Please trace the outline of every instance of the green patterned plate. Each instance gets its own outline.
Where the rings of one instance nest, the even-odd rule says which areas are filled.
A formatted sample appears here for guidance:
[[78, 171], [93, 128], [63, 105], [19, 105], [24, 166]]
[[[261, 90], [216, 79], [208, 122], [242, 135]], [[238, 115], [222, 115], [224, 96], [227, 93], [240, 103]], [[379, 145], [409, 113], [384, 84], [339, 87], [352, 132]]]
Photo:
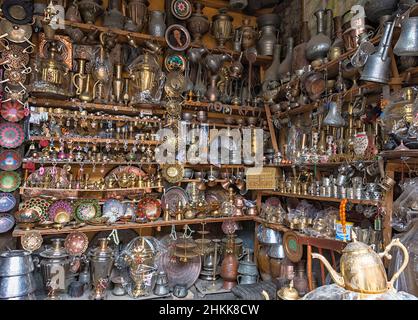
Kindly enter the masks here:
[[1, 172], [0, 173], [0, 191], [5, 192], [12, 192], [14, 191], [20, 186], [21, 182], [21, 178], [19, 174], [13, 171], [3, 171]]

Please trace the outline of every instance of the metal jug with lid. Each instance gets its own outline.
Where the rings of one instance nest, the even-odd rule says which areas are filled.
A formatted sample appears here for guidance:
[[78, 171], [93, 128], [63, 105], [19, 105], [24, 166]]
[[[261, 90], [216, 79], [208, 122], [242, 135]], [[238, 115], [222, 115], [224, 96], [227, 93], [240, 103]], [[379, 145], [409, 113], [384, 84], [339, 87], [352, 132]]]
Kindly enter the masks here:
[[114, 252], [108, 245], [108, 240], [105, 238], [101, 238], [97, 247], [90, 252], [89, 257], [90, 255], [91, 275], [94, 288], [92, 295], [92, 299], [103, 299], [105, 295], [104, 294], [108, 284], [110, 275], [113, 267], [114, 261]]

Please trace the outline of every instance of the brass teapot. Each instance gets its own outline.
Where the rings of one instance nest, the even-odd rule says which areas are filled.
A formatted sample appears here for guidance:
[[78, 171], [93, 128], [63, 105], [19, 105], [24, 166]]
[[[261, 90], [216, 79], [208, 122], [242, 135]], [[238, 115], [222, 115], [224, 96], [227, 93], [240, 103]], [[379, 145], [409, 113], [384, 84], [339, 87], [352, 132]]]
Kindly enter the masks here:
[[[319, 254], [312, 253], [312, 257], [321, 260], [325, 265], [335, 283], [347, 290], [365, 294], [382, 294], [393, 288], [393, 284], [406, 267], [409, 260], [409, 255], [405, 246], [401, 243], [399, 239], [393, 239], [391, 243], [386, 247], [384, 252], [378, 254], [370, 247], [364, 243], [356, 241], [354, 233], [353, 235], [353, 242], [349, 243], [344, 249], [340, 262], [341, 268], [341, 274], [337, 273], [331, 266], [325, 257]], [[399, 270], [395, 273], [390, 281], [388, 281], [385, 269], [382, 260], [383, 256], [391, 260], [391, 256], [387, 252], [394, 246], [400, 247], [404, 255], [403, 263]]]

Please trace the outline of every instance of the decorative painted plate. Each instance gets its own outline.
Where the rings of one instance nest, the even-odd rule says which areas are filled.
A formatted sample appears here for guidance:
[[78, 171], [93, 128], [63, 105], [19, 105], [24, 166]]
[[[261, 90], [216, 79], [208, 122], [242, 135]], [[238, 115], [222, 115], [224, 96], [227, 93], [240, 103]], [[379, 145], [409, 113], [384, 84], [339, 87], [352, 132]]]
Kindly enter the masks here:
[[67, 253], [73, 256], [79, 256], [85, 252], [87, 250], [89, 241], [88, 242], [88, 238], [85, 233], [79, 232], [73, 232], [75, 233], [70, 233], [66, 238], [64, 244], [65, 250], [66, 248]]
[[25, 232], [25, 233], [21, 238], [21, 242], [22, 248], [26, 250], [27, 251], [32, 252], [40, 248], [43, 242], [43, 238], [40, 232], [38, 231], [28, 231], [30, 232]]
[[85, 222], [96, 217], [100, 217], [101, 215], [101, 211], [100, 206], [97, 200], [90, 199], [92, 200], [81, 200], [77, 202], [76, 203], [74, 209], [74, 215], [78, 221]]
[[22, 157], [18, 151], [14, 150], [3, 150], [0, 154], [0, 169], [3, 170], [8, 171], [12, 171], [16, 170], [21, 166], [22, 162]]
[[0, 146], [8, 148], [16, 148], [20, 146], [24, 141], [24, 133], [23, 126], [19, 124], [15, 123], [8, 122], [4, 122], [0, 124]]
[[171, 4], [171, 11], [172, 13], [177, 19], [182, 20], [186, 20], [191, 16], [192, 12], [192, 7], [191, 3], [187, 0], [173, 0]]
[[295, 263], [299, 262], [302, 258], [303, 254], [303, 248], [301, 244], [299, 243], [297, 234], [292, 231], [289, 231], [284, 234], [283, 239], [283, 245], [285, 254], [287, 258], [291, 261]]
[[118, 200], [114, 199], [108, 199], [103, 205], [103, 215], [104, 217], [108, 217], [108, 222], [113, 223], [117, 221], [119, 217], [123, 216], [124, 212], [124, 207], [122, 203]]
[[137, 216], [140, 217], [147, 217], [150, 221], [154, 221], [158, 219], [160, 217], [161, 211], [161, 205], [160, 201], [154, 198], [149, 197], [145, 197], [139, 201], [137, 211]]
[[11, 210], [15, 207], [16, 203], [16, 198], [10, 193], [0, 193], [0, 212], [7, 212]]
[[175, 212], [177, 208], [179, 202], [180, 200], [183, 206], [184, 207], [189, 201], [189, 199], [187, 194], [183, 188], [179, 187], [172, 187], [168, 189], [167, 189], [161, 200], [162, 204], [162, 208], [166, 208], [167, 204], [171, 212]]
[[0, 233], [4, 233], [7, 232], [12, 229], [15, 223], [15, 220], [13, 216], [14, 215], [2, 213], [4, 214], [0, 214]]
[[69, 217], [63, 220], [69, 220], [71, 219], [73, 213], [73, 209], [71, 204], [69, 201], [63, 200], [59, 200], [51, 204], [48, 210], [49, 219], [52, 221], [57, 222], [62, 222], [63, 217]]
[[21, 183], [21, 179], [20, 175], [16, 172], [12, 171], [1, 171], [0, 174], [0, 191], [5, 192], [12, 192], [16, 190], [20, 185]]
[[36, 211], [38, 215], [40, 221], [48, 221], [49, 217], [48, 210], [51, 204], [51, 202], [45, 199], [37, 197], [27, 200], [20, 204], [20, 210], [23, 209], [32, 209]]
[[11, 100], [4, 103], [2, 103], [1, 110], [1, 116], [6, 120], [10, 122], [17, 122], [23, 119], [26, 115], [25, 110], [23, 105], [17, 101], [13, 101]]

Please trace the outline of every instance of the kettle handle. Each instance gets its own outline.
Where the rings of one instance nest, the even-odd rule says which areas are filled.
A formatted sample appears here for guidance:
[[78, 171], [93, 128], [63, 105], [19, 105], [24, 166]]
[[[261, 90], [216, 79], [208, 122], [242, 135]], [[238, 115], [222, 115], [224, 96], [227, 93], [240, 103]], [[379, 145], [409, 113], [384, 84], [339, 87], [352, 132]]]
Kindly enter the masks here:
[[385, 257], [391, 260], [392, 256], [388, 253], [392, 247], [396, 246], [400, 248], [402, 250], [404, 258], [401, 266], [397, 272], [393, 275], [391, 279], [388, 283], [388, 289], [392, 288], [394, 283], [407, 266], [409, 261], [409, 254], [407, 248], [402, 244], [398, 238], [392, 240], [392, 241], [385, 249], [382, 253], [379, 253], [380, 258]]

